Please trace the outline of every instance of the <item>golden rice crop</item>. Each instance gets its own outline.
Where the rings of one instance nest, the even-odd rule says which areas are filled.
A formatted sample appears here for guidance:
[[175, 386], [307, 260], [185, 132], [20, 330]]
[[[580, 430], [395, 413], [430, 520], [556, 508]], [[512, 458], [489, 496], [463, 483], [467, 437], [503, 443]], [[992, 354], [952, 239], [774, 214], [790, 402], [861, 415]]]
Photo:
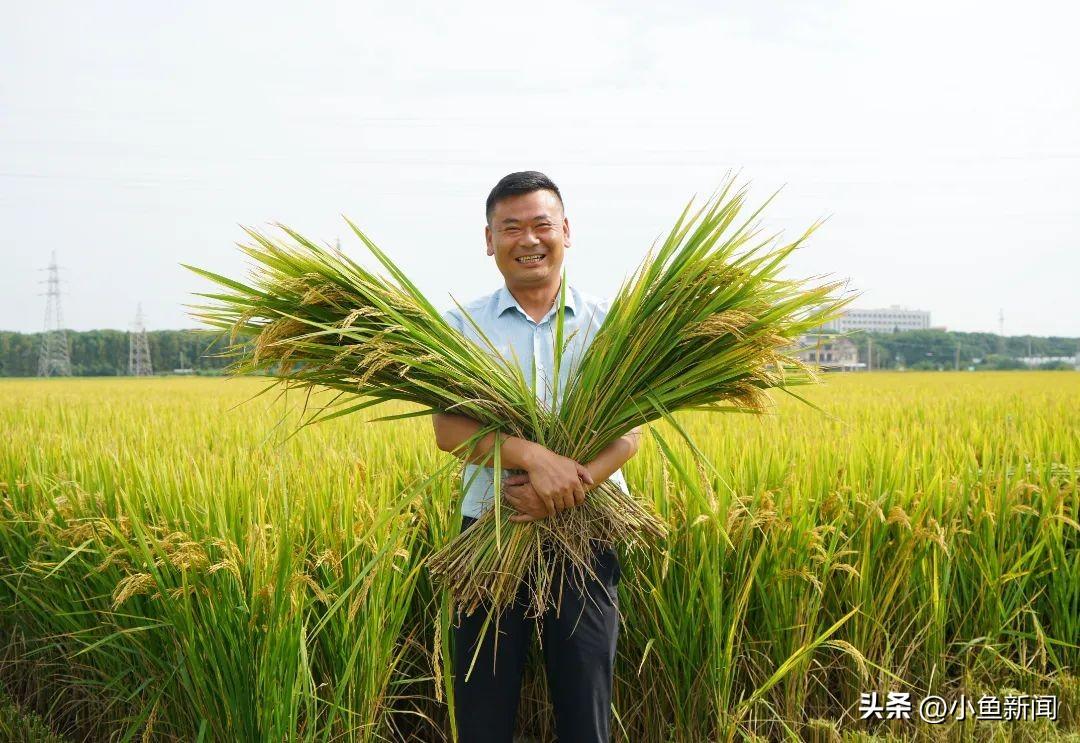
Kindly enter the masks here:
[[[449, 740], [449, 605], [422, 568], [423, 559], [455, 537], [454, 483], [450, 457], [437, 451], [425, 418], [368, 426], [347, 416], [288, 439], [301, 399], [258, 400], [235, 407], [263, 386], [248, 379], [53, 380], [0, 382], [0, 679], [21, 710], [37, 710], [74, 738], [172, 740]], [[614, 730], [623, 741], [695, 741], [891, 733], [912, 737], [921, 729], [913, 722], [874, 724], [856, 719], [860, 691], [976, 696], [1022, 692], [1060, 695], [1059, 722], [1006, 723], [1009, 734], [1040, 741], [1080, 726], [1080, 497], [1079, 374], [1003, 372], [835, 375], [805, 393], [825, 414], [784, 398], [764, 417], [689, 413], [675, 416], [704, 454], [697, 459], [668, 423], [655, 423], [625, 470], [629, 486], [661, 516], [669, 531], [655, 557], [626, 555], [620, 596], [623, 624], [616, 675]], [[540, 673], [526, 684], [520, 728], [542, 740], [552, 737]], [[966, 741], [993, 729], [970, 719], [922, 729]]]

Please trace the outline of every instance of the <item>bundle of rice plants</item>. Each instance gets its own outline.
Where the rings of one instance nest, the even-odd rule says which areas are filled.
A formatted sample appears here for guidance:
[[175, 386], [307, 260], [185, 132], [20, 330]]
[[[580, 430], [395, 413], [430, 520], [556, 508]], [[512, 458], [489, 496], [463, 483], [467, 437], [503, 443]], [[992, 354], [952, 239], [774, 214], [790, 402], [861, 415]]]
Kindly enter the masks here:
[[[201, 294], [214, 302], [194, 307], [197, 318], [228, 333], [234, 373], [264, 373], [286, 388], [330, 388], [339, 394], [309, 418], [308, 423], [361, 410], [395, 398], [422, 406], [414, 415], [448, 412], [472, 417], [483, 425], [470, 444], [493, 432], [528, 439], [583, 463], [636, 427], [683, 409], [762, 412], [769, 406], [768, 388], [784, 389], [817, 381], [815, 371], [794, 357], [796, 337], [835, 317], [848, 300], [836, 295], [841, 283], [781, 279], [784, 261], [821, 223], [815, 223], [794, 241], [777, 246], [777, 235], [763, 236], [755, 221], [771, 198], [746, 219], [737, 221], [746, 199], [745, 185], [733, 193], [733, 177], [695, 212], [692, 199], [668, 234], [618, 290], [605, 320], [580, 359], [564, 359], [564, 297], [560, 297], [555, 329], [556, 364], [573, 363], [564, 391], [554, 390], [552, 407], [539, 402], [531, 380], [476, 327], [482, 342], [478, 345], [457, 332], [383, 251], [350, 221], [351, 228], [386, 270], [386, 276], [367, 270], [339, 250], [321, 247], [285, 226], [279, 239], [246, 229], [253, 242], [240, 247], [255, 262], [247, 284], [189, 266], [229, 291]], [[608, 481], [591, 490], [583, 504], [535, 522], [510, 522], [514, 510], [497, 499], [479, 521], [429, 558], [428, 566], [449, 590], [454, 602], [467, 613], [484, 604], [495, 611], [513, 601], [521, 580], [530, 580], [532, 608], [537, 615], [558, 602], [559, 571], [569, 569], [579, 581], [590, 573], [592, 549], [615, 542], [638, 548], [664, 536], [664, 525], [649, 508]], [[489, 456], [500, 488], [499, 444]]]

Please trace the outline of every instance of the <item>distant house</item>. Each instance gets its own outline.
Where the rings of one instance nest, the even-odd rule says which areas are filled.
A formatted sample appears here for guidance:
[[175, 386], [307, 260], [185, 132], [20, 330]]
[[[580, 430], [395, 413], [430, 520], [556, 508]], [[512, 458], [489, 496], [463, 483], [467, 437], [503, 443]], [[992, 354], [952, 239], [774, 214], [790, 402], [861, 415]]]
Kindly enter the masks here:
[[794, 354], [797, 358], [806, 363], [819, 366], [824, 370], [855, 370], [865, 368], [865, 364], [858, 361], [858, 350], [855, 344], [849, 338], [833, 334], [820, 333], [804, 335], [799, 338], [797, 349]]

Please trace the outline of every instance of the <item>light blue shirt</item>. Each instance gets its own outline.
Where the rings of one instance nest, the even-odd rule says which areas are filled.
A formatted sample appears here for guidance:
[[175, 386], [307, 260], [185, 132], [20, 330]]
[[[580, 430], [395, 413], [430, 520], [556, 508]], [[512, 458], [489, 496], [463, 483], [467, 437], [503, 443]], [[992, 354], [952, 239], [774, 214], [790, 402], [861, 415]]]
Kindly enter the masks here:
[[[553, 395], [554, 352], [558, 302], [537, 322], [531, 319], [504, 285], [494, 292], [462, 306], [504, 358], [512, 363], [517, 362], [527, 383], [533, 384], [533, 363], [536, 371], [535, 383], [536, 396], [550, 408]], [[566, 292], [563, 335], [565, 348], [560, 367], [558, 396], [561, 400], [571, 371], [575, 367], [606, 317], [611, 302], [597, 299], [578, 291], [568, 282]], [[462, 506], [462, 514], [475, 518], [491, 507], [494, 489], [494, 468], [465, 463], [463, 475], [464, 496]], [[455, 328], [491, 354], [490, 348], [456, 306], [442, 315]], [[609, 480], [628, 492], [621, 470], [617, 470]], [[504, 478], [511, 473], [503, 470]]]

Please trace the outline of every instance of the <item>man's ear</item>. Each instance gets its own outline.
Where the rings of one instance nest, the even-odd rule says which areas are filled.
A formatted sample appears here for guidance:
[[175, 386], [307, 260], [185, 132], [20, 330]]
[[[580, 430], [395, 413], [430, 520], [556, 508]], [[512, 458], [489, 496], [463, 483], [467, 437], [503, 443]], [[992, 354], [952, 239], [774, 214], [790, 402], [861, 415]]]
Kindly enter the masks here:
[[568, 248], [571, 247], [570, 230], [568, 219], [564, 216], [563, 222], [564, 244], [564, 248]]
[[493, 244], [493, 235], [490, 226], [485, 225], [485, 240], [487, 248], [485, 253], [489, 256], [493, 256], [495, 252]]

